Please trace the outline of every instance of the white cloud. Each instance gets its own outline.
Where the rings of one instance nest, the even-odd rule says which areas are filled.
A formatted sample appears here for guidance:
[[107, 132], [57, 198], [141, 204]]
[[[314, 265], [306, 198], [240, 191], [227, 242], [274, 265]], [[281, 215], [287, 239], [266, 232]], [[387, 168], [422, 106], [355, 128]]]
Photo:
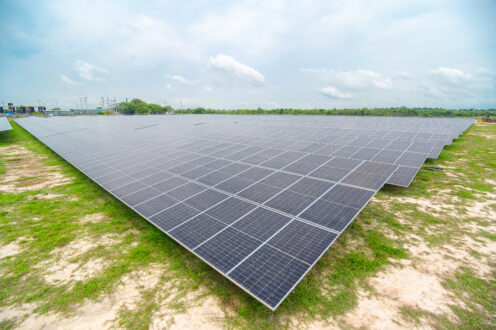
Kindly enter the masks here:
[[437, 100], [441, 100], [447, 103], [449, 102], [457, 106], [462, 102], [466, 102], [466, 104], [477, 104], [481, 99], [490, 100], [487, 102], [496, 102], [496, 76], [492, 76], [483, 70], [474, 70], [469, 73], [456, 68], [440, 67], [436, 69], [429, 71], [429, 75], [418, 84], [427, 91], [426, 95]]
[[166, 77], [177, 82], [182, 83], [180, 84], [185, 84], [189, 85], [198, 83], [200, 81], [198, 80], [189, 80], [180, 75], [166, 75]]
[[434, 75], [447, 82], [452, 83], [459, 83], [467, 80], [471, 77], [470, 76], [459, 69], [456, 68], [440, 67], [430, 72]]
[[205, 91], [209, 92], [213, 92], [213, 89], [209, 86], [205, 86], [204, 89]]
[[[1, 60], [6, 74], [22, 74], [36, 67], [39, 77], [53, 77], [20, 88], [21, 81], [0, 83], [0, 89], [7, 95], [18, 95], [21, 89], [26, 99], [66, 99], [69, 106], [81, 93], [73, 82], [90, 87], [85, 92], [97, 104], [103, 90], [119, 97], [139, 97], [150, 101], [166, 92], [169, 103], [187, 96], [212, 107], [227, 108], [238, 105], [244, 99], [259, 104], [274, 100], [284, 107], [313, 107], [328, 106], [329, 100], [320, 89], [330, 86], [338, 91], [334, 96], [351, 95], [351, 99], [332, 99], [333, 106], [392, 106], [397, 105], [467, 107], [494, 107], [496, 103], [496, 64], [494, 60], [494, 48], [488, 46], [495, 20], [491, 20], [489, 7], [479, 6], [453, 5], [446, 11], [446, 3], [423, 0], [392, 5], [390, 1], [309, 1], [253, 0], [233, 2], [196, 2], [193, 12], [189, 3], [172, 0], [141, 3], [108, 1], [76, 2], [46, 1], [37, 6], [24, 6], [22, 2], [12, 7], [27, 10], [30, 17], [44, 24], [22, 24], [11, 14], [5, 23], [10, 27], [6, 33], [8, 55]], [[235, 80], [226, 81], [226, 76], [238, 78], [233, 73], [211, 67], [205, 71], [210, 55], [216, 60], [219, 53], [233, 56], [237, 60], [258, 70], [267, 81], [264, 88], [251, 87], [239, 88]], [[166, 73], [183, 75], [187, 80], [201, 80], [196, 86], [163, 77]], [[334, 69], [312, 74], [298, 74], [299, 68], [308, 67]], [[27, 48], [33, 52], [32, 56], [24, 57], [22, 68], [18, 64], [17, 54]], [[60, 68], [68, 58], [70, 70], [76, 59], [80, 59], [79, 72]], [[70, 91], [57, 92], [57, 84], [71, 86]], [[88, 85], [102, 78], [106, 80], [95, 89]], [[105, 69], [108, 74], [93, 69], [94, 65]], [[206, 84], [213, 88], [214, 94], [205, 90]], [[260, 86], [260, 80], [249, 80], [252, 84]]]
[[304, 68], [300, 70], [305, 73], [309, 73], [318, 77], [322, 80], [327, 82], [331, 82], [335, 85], [339, 86], [344, 89], [357, 90], [382, 89], [388, 89], [392, 88], [392, 82], [390, 78], [385, 78], [379, 73], [369, 70], [343, 71], [328, 70], [324, 69]]
[[[147, 15], [143, 14], [138, 15], [130, 14], [126, 19], [122, 28], [119, 32], [120, 38], [120, 42], [118, 46], [124, 54], [133, 59], [133, 64], [148, 65], [154, 63], [164, 63], [167, 59], [195, 61], [201, 61], [204, 57], [203, 50], [197, 46], [178, 24], [170, 24], [170, 20], [162, 17], [158, 18], [154, 18], [154, 14]], [[111, 30], [116, 29], [113, 26]]]
[[212, 10], [206, 10], [204, 15], [187, 28], [187, 34], [191, 42], [198, 45], [202, 48], [213, 49], [234, 49], [242, 53], [245, 58], [267, 58], [268, 54], [273, 54], [287, 49], [289, 43], [285, 42], [285, 35], [291, 27], [297, 29], [301, 21], [295, 12], [301, 14], [302, 8], [291, 7], [278, 0], [270, 1], [243, 1], [228, 2], [226, 6], [220, 6]]
[[73, 67], [75, 71], [77, 71], [82, 78], [88, 80], [102, 80], [101, 74], [107, 74], [106, 70], [102, 68], [78, 59], [79, 60], [76, 60]]
[[60, 79], [62, 82], [72, 85], [80, 85], [80, 83], [73, 80], [66, 76], [67, 75], [61, 74]]
[[218, 54], [215, 58], [209, 57], [209, 67], [220, 73], [225, 76], [254, 86], [260, 86], [265, 84], [265, 79], [263, 75], [258, 71], [252, 67], [246, 65], [238, 62], [233, 57], [226, 55], [222, 54]]
[[329, 97], [339, 99], [349, 99], [351, 98], [351, 94], [349, 93], [343, 93], [341, 92], [337, 89], [331, 86], [327, 86], [329, 87], [322, 88], [321, 91], [323, 94]]

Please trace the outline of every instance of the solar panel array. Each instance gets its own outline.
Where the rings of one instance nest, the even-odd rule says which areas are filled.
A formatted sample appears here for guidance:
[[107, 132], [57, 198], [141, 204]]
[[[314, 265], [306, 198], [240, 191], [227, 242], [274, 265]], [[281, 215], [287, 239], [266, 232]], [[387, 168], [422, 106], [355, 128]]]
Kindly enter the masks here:
[[89, 177], [153, 224], [274, 311], [375, 194], [386, 183], [408, 187], [426, 158], [437, 158], [445, 145], [449, 144], [474, 122], [470, 119], [396, 118], [384, 117], [179, 115], [173, 116], [30, 118], [16, 120], [20, 125]]
[[5, 117], [0, 117], [0, 132], [5, 131], [13, 129], [12, 128], [7, 118]]

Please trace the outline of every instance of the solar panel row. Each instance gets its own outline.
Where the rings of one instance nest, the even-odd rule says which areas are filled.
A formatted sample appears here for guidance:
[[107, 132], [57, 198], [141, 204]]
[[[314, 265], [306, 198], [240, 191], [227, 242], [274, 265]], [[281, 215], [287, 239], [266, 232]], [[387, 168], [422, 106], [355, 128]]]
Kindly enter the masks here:
[[408, 186], [427, 156], [438, 155], [442, 147], [470, 126], [472, 120], [337, 117], [235, 116], [216, 116], [178, 116], [43, 118], [18, 119], [19, 124], [105, 189], [273, 310], [278, 306], [373, 196], [386, 183]]
[[0, 132], [5, 131], [13, 129], [12, 128], [7, 118], [5, 117], [0, 117]]

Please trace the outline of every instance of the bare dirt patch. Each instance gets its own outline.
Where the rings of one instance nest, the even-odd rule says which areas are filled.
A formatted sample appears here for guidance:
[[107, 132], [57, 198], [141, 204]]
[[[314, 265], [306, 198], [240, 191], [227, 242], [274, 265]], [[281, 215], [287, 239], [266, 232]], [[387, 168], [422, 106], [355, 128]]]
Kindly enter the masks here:
[[[410, 259], [401, 260], [402, 267], [391, 266], [367, 282], [371, 290], [362, 289], [358, 296], [358, 304], [356, 308], [341, 318], [348, 326], [359, 328], [382, 329], [405, 328], [411, 328], [416, 326], [401, 313], [401, 309], [406, 307], [433, 315], [443, 316], [456, 322], [457, 318], [449, 306], [456, 305], [463, 308], [464, 304], [442, 285], [443, 281], [447, 278], [451, 278], [460, 267], [467, 266], [482, 278], [491, 278], [493, 270], [491, 264], [496, 262], [496, 244], [474, 244], [468, 237], [464, 237], [467, 246], [448, 245], [433, 248], [422, 242], [407, 247], [411, 255]], [[477, 258], [470, 254], [469, 249], [476, 249], [484, 256]], [[423, 319], [422, 328], [429, 327], [430, 321]]]
[[51, 253], [53, 257], [44, 261], [37, 265], [37, 268], [42, 269], [44, 274], [44, 278], [47, 283], [54, 284], [61, 284], [72, 283], [93, 277], [102, 271], [106, 265], [104, 259], [100, 258], [95, 258], [83, 261], [77, 259], [88, 251], [100, 245], [105, 246], [111, 246], [118, 243], [120, 240], [112, 235], [105, 235], [96, 239], [84, 238], [76, 240], [63, 247], [56, 249]]
[[485, 181], [485, 182], [494, 186], [496, 186], [496, 180], [486, 178]]
[[406, 197], [402, 197], [394, 200], [400, 203], [408, 203], [416, 205], [417, 209], [422, 212], [427, 213], [443, 213], [447, 214], [456, 215], [456, 208], [454, 204], [448, 204], [443, 201], [436, 201], [436, 199], [429, 199]]
[[134, 309], [142, 298], [142, 292], [156, 286], [164, 271], [163, 266], [153, 265], [143, 270], [132, 273], [122, 278], [121, 283], [113, 293], [105, 296], [97, 301], [87, 301], [75, 308], [73, 312], [69, 315], [63, 316], [55, 313], [51, 313], [43, 315], [32, 313], [30, 308], [25, 306], [0, 313], [0, 321], [2, 316], [6, 319], [15, 317], [19, 319], [23, 319], [18, 326], [19, 329], [96, 329], [119, 327], [117, 320], [121, 308]]
[[63, 194], [59, 194], [48, 193], [44, 194], [38, 194], [33, 196], [33, 198], [38, 199], [54, 199], [64, 197], [64, 195]]
[[[171, 329], [222, 329], [222, 320], [224, 319], [225, 315], [219, 305], [218, 301], [212, 297], [202, 300], [188, 309], [185, 313], [178, 313], [176, 310], [168, 308], [166, 304], [155, 314], [150, 329], [162, 329], [166, 328]], [[185, 299], [191, 303], [197, 301], [193, 295]], [[168, 300], [171, 300], [172, 295]]]
[[495, 194], [489, 193], [479, 197], [482, 197], [480, 199], [472, 201], [463, 201], [463, 212], [460, 212], [459, 198], [455, 196], [444, 197], [440, 195], [434, 196], [430, 199], [406, 197], [396, 198], [393, 200], [402, 203], [416, 204], [418, 210], [422, 212], [432, 214], [432, 213], [445, 216], [450, 216], [460, 218], [480, 218], [490, 220], [496, 220], [496, 213], [491, 207], [492, 205], [496, 205], [496, 201]]
[[[476, 258], [470, 252], [470, 248], [478, 248], [485, 256], [487, 252], [487, 247], [480, 248], [481, 245], [470, 245], [473, 240], [466, 239], [465, 245], [459, 244], [454, 244], [432, 247], [422, 241], [406, 246], [413, 258], [402, 261], [403, 265], [412, 266], [416, 269], [424, 273], [436, 276], [440, 278], [453, 277], [458, 267], [469, 265], [479, 276], [484, 277], [490, 276], [492, 270], [489, 264], [491, 261], [486, 258]], [[495, 248], [496, 244], [490, 249], [491, 250]]]
[[101, 222], [105, 217], [106, 216], [102, 213], [94, 213], [92, 214], [88, 214], [82, 217], [79, 221], [80, 223], [84, 224], [89, 223], [93, 223], [93, 224]]
[[18, 254], [21, 250], [21, 248], [17, 242], [15, 241], [13, 242], [9, 242], [11, 243], [1, 246], [0, 247], [0, 259], [1, 259]]
[[60, 284], [69, 282], [85, 280], [85, 279], [93, 277], [100, 272], [104, 268], [104, 264], [103, 259], [98, 258], [100, 259], [90, 260], [84, 263], [74, 263], [61, 261], [50, 267], [45, 271], [48, 273], [44, 278], [46, 282], [53, 284]]
[[31, 303], [27, 303], [20, 306], [12, 307], [0, 308], [0, 322], [5, 321], [12, 321], [16, 322], [21, 320], [23, 319], [33, 311], [36, 307], [36, 305]]
[[70, 183], [71, 179], [60, 173], [57, 166], [48, 166], [44, 164], [40, 155], [32, 152], [23, 146], [14, 145], [0, 148], [0, 153], [6, 161], [5, 163], [6, 173], [1, 177], [0, 186], [0, 191], [7, 193], [17, 193], [48, 188]]
[[483, 219], [488, 220], [496, 220], [496, 212], [490, 207], [496, 205], [496, 199], [492, 198], [495, 195], [491, 193], [492, 196], [488, 198], [481, 198], [481, 200], [473, 201], [472, 203], [465, 205], [465, 209], [467, 213], [470, 217], [474, 217]]

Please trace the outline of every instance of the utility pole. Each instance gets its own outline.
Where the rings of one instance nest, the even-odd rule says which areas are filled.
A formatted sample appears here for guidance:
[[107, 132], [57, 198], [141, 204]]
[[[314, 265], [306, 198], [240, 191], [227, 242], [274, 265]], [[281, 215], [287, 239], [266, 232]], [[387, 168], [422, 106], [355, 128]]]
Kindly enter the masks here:
[[101, 98], [102, 110], [104, 110], [105, 106], [105, 101], [103, 95]]
[[88, 109], [87, 96], [85, 96], [84, 99], [86, 106], [86, 113], [88, 116]]

